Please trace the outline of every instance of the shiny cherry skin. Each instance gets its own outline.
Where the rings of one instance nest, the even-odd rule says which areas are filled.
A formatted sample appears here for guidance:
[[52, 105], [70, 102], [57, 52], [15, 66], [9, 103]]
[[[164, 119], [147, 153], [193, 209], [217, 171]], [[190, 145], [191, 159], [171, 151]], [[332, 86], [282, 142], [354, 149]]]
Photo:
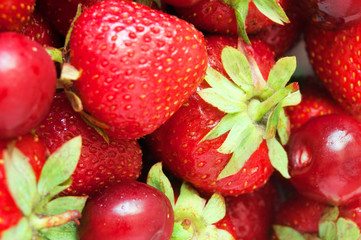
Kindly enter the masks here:
[[287, 148], [289, 160], [289, 170], [291, 177], [290, 181], [301, 194], [314, 200], [335, 205], [343, 205], [353, 201], [361, 197], [361, 124], [348, 115], [338, 114], [333, 114], [312, 118], [291, 135]]
[[297, 1], [308, 19], [313, 23], [325, 29], [332, 29], [334, 30], [347, 28], [361, 23], [361, 0], [301, 0]]
[[55, 93], [57, 77], [55, 66], [50, 56], [40, 44], [27, 38], [27, 37], [21, 34], [12, 32], [4, 32], [0, 34], [0, 139], [10, 139], [27, 133], [39, 124], [47, 114]]
[[173, 210], [170, 202], [164, 194], [155, 188], [144, 183], [138, 182], [123, 182], [111, 187], [93, 198], [88, 200], [82, 213], [78, 234], [80, 240], [98, 240], [102, 239], [111, 240], [169, 240], [173, 232], [174, 218]]

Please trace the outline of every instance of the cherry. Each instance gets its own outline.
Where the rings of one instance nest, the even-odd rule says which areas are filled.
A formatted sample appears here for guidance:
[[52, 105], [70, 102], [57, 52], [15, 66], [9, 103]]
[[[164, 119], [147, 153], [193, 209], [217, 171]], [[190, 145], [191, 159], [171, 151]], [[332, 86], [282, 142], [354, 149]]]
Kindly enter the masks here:
[[21, 34], [10, 32], [4, 32], [0, 34], [0, 130], [0, 139], [11, 138], [25, 134], [38, 125], [46, 115], [50, 107], [55, 92], [57, 76], [55, 66], [51, 58], [45, 50], [40, 44], [29, 39]]
[[174, 213], [170, 202], [164, 194], [155, 188], [140, 182], [124, 182], [113, 186], [88, 201], [85, 206], [79, 228], [79, 240], [105, 239], [110, 240], [116, 239], [129, 240], [168, 240], [172, 236], [174, 221]]
[[356, 25], [361, 22], [361, 0], [301, 0], [299, 2], [300, 6], [304, 11], [308, 19], [313, 23], [318, 25], [323, 28], [328, 29], [342, 29]]
[[301, 194], [312, 199], [326, 203], [337, 205], [345, 204], [360, 198], [361, 194], [361, 124], [348, 115], [337, 114], [321, 116], [312, 118], [292, 134], [288, 144], [289, 168], [291, 177], [290, 181]]

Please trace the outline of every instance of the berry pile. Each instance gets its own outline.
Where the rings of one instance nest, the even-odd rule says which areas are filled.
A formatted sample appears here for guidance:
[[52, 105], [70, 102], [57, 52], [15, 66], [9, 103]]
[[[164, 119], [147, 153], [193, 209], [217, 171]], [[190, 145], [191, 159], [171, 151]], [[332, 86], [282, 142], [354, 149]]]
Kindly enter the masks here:
[[361, 234], [361, 0], [182, 0], [13, 0], [0, 3], [0, 240], [91, 240], [96, 239], [151, 240], [360, 240]]

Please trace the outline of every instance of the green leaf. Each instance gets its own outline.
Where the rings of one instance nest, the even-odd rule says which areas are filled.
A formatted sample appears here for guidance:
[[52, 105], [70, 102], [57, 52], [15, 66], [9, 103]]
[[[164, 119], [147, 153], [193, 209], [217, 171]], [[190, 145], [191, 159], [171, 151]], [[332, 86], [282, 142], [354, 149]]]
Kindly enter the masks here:
[[280, 172], [282, 176], [286, 178], [290, 178], [290, 176], [288, 172], [288, 159], [287, 154], [285, 150], [281, 144], [274, 138], [273, 138], [266, 140], [266, 141], [269, 152], [269, 156], [272, 166]]
[[236, 101], [242, 102], [246, 100], [245, 92], [234, 83], [220, 73], [216, 70], [208, 66], [205, 78], [206, 81], [212, 88], [217, 89], [218, 93]]
[[273, 225], [273, 230], [274, 228], [275, 233], [279, 240], [306, 240], [302, 235], [302, 234], [290, 227], [278, 225]]
[[225, 154], [230, 154], [234, 152], [236, 148], [238, 148], [244, 141], [244, 139], [250, 135], [250, 131], [253, 131], [254, 127], [252, 120], [251, 120], [246, 112], [240, 114], [237, 120], [232, 127], [226, 139], [223, 143], [218, 149], [218, 152]]
[[211, 197], [208, 201], [203, 211], [202, 216], [206, 225], [214, 224], [224, 218], [226, 211], [225, 201], [222, 195], [216, 193], [211, 196]]
[[66, 224], [58, 227], [57, 227], [45, 229], [40, 230], [41, 233], [50, 240], [78, 240], [76, 224], [70, 222]]
[[242, 115], [244, 113], [237, 113], [235, 114], [229, 114], [225, 115], [215, 127], [205, 135], [201, 141], [201, 142], [205, 140], [210, 140], [218, 137], [229, 131], [233, 126], [239, 117], [240, 114]]
[[276, 0], [252, 0], [253, 2], [261, 13], [262, 13], [267, 17], [273, 21], [279, 24], [283, 25], [283, 23], [288, 23], [290, 22], [286, 14], [280, 5], [277, 4]]
[[337, 240], [357, 240], [360, 236], [360, 230], [355, 222], [352, 221], [348, 219], [343, 218], [339, 218], [337, 221]]
[[180, 194], [176, 202], [174, 209], [175, 217], [175, 222], [176, 220], [177, 222], [178, 218], [184, 219], [184, 215], [186, 218], [190, 215], [197, 216], [201, 216], [201, 215], [206, 203], [206, 200], [200, 197], [195, 189], [192, 188], [188, 183], [184, 182], [183, 183], [180, 190]]
[[81, 213], [83, 209], [87, 200], [87, 197], [73, 196], [67, 196], [65, 197], [60, 197], [56, 198], [45, 205], [44, 215], [57, 215], [64, 212], [71, 210], [77, 210]]
[[174, 210], [175, 199], [174, 198], [174, 192], [171, 183], [165, 174], [163, 173], [162, 168], [162, 164], [163, 163], [159, 162], [155, 164], [154, 164], [149, 171], [147, 178], [147, 184], [154, 187], [162, 192], [167, 196], [171, 203]]
[[253, 81], [251, 70], [248, 60], [245, 55], [238, 50], [229, 46], [223, 48], [221, 55], [223, 66], [227, 73], [230, 77], [243, 91], [247, 93], [247, 95], [252, 95], [254, 86]]
[[7, 184], [10, 192], [16, 204], [25, 216], [29, 216], [32, 212], [32, 210], [36, 200], [37, 191], [36, 190], [36, 179], [34, 171], [27, 157], [19, 150], [16, 148], [10, 147], [4, 151], [4, 156], [6, 179]]
[[296, 68], [296, 58], [294, 57], [285, 57], [278, 60], [271, 70], [269, 74], [267, 84], [275, 91], [277, 91], [283, 88], [284, 88], [291, 78]]
[[290, 122], [288, 118], [285, 113], [284, 109], [282, 108], [280, 112], [279, 121], [277, 129], [278, 135], [280, 139], [280, 141], [282, 145], [286, 145], [289, 139], [290, 133]]
[[61, 64], [63, 63], [62, 55], [62, 51], [60, 49], [52, 47], [46, 47], [45, 49], [50, 56], [52, 60]]
[[183, 228], [183, 227], [180, 222], [175, 222], [174, 225], [173, 232], [170, 240], [190, 240], [192, 238], [192, 234]]
[[235, 240], [232, 234], [231, 235], [228, 231], [221, 229], [217, 228], [217, 240]]
[[335, 223], [331, 221], [324, 221], [319, 224], [319, 235], [322, 239], [327, 240], [336, 240], [337, 228]]
[[336, 206], [332, 207], [327, 207], [322, 216], [320, 220], [321, 222], [326, 221], [336, 221], [338, 219], [339, 215], [339, 208]]
[[70, 140], [64, 144], [49, 157], [43, 167], [41, 175], [38, 184], [38, 191], [43, 197], [51, 192], [53, 188], [58, 186], [66, 181], [70, 178], [76, 167], [80, 156], [82, 142], [80, 135]]
[[240, 141], [239, 147], [234, 151], [230, 160], [219, 175], [217, 179], [218, 180], [235, 174], [241, 170], [243, 168], [244, 164], [249, 158], [259, 147], [259, 146], [263, 140], [262, 135], [254, 126], [253, 126], [248, 129], [249, 133], [245, 134], [244, 138]]
[[274, 109], [271, 113], [267, 120], [266, 129], [266, 134], [264, 138], [266, 139], [270, 139], [275, 137], [276, 132], [279, 125], [279, 120], [280, 114], [283, 108], [281, 103], [279, 103]]
[[301, 94], [299, 90], [296, 91], [290, 94], [283, 100], [282, 105], [284, 107], [289, 106], [293, 106], [297, 105], [301, 102], [301, 98], [302, 98]]
[[245, 111], [247, 107], [245, 103], [237, 101], [232, 100], [234, 99], [229, 99], [225, 96], [218, 93], [216, 89], [210, 88], [206, 88], [208, 89], [203, 89], [197, 92], [201, 97], [202, 99], [213, 106], [217, 108], [221, 111], [227, 113], [235, 113], [243, 111]]
[[32, 238], [32, 230], [30, 226], [29, 225], [28, 221], [24, 216], [15, 226], [3, 232], [1, 236], [1, 240], [31, 240]]

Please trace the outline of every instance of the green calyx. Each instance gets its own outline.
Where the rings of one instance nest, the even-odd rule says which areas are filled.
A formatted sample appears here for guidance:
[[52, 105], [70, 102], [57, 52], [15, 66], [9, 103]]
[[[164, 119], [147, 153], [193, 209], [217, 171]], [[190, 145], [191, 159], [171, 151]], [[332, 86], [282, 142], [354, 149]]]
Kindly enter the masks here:
[[337, 207], [328, 207], [319, 222], [318, 234], [301, 233], [290, 227], [286, 226], [278, 225], [274, 225], [273, 228], [276, 235], [279, 240], [286, 240], [290, 239], [299, 240], [354, 240], [361, 240], [361, 233], [356, 223], [349, 219], [344, 218], [339, 216], [339, 211]]
[[[290, 22], [286, 14], [282, 8], [277, 2], [276, 0], [252, 0], [252, 1], [260, 12], [268, 18], [274, 22], [282, 25]], [[247, 43], [250, 43], [248, 36], [246, 32], [246, 28], [245, 24], [250, 0], [223, 0], [227, 5], [231, 6], [234, 10], [237, 21], [238, 33]]]
[[162, 171], [162, 164], [159, 162], [150, 169], [146, 183], [156, 188], [165, 194], [170, 201], [173, 207], [175, 223], [171, 240], [235, 240], [231, 234], [224, 230], [216, 228], [214, 224], [224, 218], [226, 210], [224, 198], [219, 194], [213, 194], [208, 201], [199, 196], [198, 192], [187, 183], [183, 181], [177, 201], [175, 201], [174, 194], [170, 181]]
[[287, 143], [289, 136], [289, 119], [285, 116], [284, 107], [298, 104], [301, 100], [301, 95], [299, 91], [297, 83], [287, 84], [296, 68], [296, 61], [295, 57], [289, 57], [281, 58], [272, 68], [266, 81], [258, 74], [259, 70], [254, 60], [251, 56], [245, 56], [241, 51], [228, 46], [223, 49], [221, 57], [224, 68], [231, 80], [221, 74], [212, 68], [208, 68], [205, 79], [210, 86], [210, 88], [203, 89], [197, 92], [204, 100], [226, 114], [221, 120], [201, 141], [214, 139], [228, 132], [227, 138], [218, 149], [219, 152], [225, 154], [233, 154], [229, 162], [217, 178], [220, 179], [233, 175], [240, 171], [253, 152], [257, 150], [262, 141], [266, 140], [269, 151], [269, 156], [272, 164], [284, 177], [289, 178], [287, 166], [288, 162], [287, 155], [282, 145]]
[[67, 142], [55, 152], [48, 157], [44, 165], [38, 182], [36, 182], [34, 171], [27, 158], [23, 155], [21, 151], [11, 145], [4, 152], [4, 161], [7, 185], [10, 192], [16, 204], [21, 211], [23, 216], [16, 225], [2, 233], [2, 240], [9, 240], [20, 239], [24, 240], [39, 239], [76, 239], [76, 227], [72, 222], [77, 222], [81, 216], [81, 212], [86, 202], [87, 197], [56, 197], [59, 193], [67, 188], [71, 185], [71, 176], [77, 165], [80, 155], [82, 141], [80, 136], [72, 139]]

